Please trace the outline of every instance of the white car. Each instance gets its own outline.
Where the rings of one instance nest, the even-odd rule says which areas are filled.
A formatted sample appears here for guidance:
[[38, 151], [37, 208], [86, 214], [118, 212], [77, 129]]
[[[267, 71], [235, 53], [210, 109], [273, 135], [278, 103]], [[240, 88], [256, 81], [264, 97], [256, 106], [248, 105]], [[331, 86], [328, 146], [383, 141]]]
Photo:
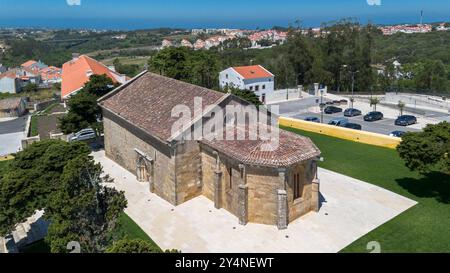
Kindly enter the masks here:
[[76, 133], [72, 136], [69, 139], [70, 142], [75, 141], [82, 141], [86, 140], [95, 139], [96, 137], [95, 131], [93, 129], [89, 128], [85, 129], [84, 129]]

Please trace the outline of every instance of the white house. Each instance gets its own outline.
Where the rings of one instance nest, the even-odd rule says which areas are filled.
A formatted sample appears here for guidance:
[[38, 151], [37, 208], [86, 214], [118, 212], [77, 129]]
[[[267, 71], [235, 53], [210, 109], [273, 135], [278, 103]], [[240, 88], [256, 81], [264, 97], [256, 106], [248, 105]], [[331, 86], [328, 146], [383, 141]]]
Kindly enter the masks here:
[[253, 66], [231, 67], [221, 72], [219, 76], [220, 86], [222, 89], [226, 89], [228, 87], [234, 87], [243, 90], [249, 90], [254, 92], [260, 99], [264, 104], [268, 95], [274, 92], [274, 86], [275, 76], [269, 71], [260, 65], [255, 65]]

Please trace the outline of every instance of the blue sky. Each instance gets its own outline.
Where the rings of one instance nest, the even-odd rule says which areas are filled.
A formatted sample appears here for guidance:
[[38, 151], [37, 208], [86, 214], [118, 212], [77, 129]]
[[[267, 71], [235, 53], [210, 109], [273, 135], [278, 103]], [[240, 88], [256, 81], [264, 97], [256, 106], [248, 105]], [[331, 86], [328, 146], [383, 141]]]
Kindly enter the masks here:
[[329, 21], [345, 17], [356, 17], [364, 23], [370, 20], [376, 23], [418, 22], [421, 9], [425, 11], [425, 22], [450, 20], [450, 0], [381, 0], [381, 6], [369, 6], [366, 0], [224, 0], [220, 1], [214, 0], [81, 0], [81, 5], [70, 6], [66, 3], [79, 0], [0, 0], [0, 26], [27, 26], [72, 27], [119, 28], [126, 29], [169, 26], [167, 27], [269, 27], [275, 25], [287, 25], [300, 18], [305, 26], [316, 26], [325, 21]]

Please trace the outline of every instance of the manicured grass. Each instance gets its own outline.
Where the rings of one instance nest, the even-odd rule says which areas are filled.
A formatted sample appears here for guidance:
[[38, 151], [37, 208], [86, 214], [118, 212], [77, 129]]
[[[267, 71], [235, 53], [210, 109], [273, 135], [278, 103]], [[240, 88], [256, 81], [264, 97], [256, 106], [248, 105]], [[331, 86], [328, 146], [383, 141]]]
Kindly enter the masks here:
[[30, 137], [33, 137], [38, 135], [38, 116], [34, 115], [32, 117], [31, 115], [30, 128]]
[[327, 169], [371, 183], [417, 201], [419, 204], [361, 238], [344, 249], [342, 252], [368, 252], [366, 248], [368, 242], [376, 241], [381, 244], [382, 252], [450, 252], [450, 176], [439, 173], [433, 173], [426, 175], [421, 175], [407, 169], [395, 150], [366, 145], [322, 135], [288, 128], [283, 128], [311, 138], [317, 146], [321, 149], [324, 159], [320, 166]]
[[115, 235], [122, 238], [122, 237], [126, 237], [130, 239], [139, 239], [147, 241], [159, 248], [155, 242], [125, 213], [122, 213], [120, 217], [119, 216], [119, 221], [115, 231], [114, 230], [114, 235]]

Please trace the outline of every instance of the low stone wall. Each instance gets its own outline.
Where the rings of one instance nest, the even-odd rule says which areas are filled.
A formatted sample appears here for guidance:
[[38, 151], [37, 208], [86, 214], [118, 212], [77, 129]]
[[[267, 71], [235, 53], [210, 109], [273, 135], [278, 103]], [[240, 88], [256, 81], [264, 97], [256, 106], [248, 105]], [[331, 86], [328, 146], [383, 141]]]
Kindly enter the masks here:
[[27, 147], [36, 142], [39, 142], [40, 141], [40, 137], [38, 134], [38, 136], [26, 138], [22, 140], [22, 150], [26, 149]]
[[44, 110], [51, 105], [56, 103], [59, 102], [55, 99], [52, 99], [50, 100], [37, 103], [34, 104], [34, 110], [36, 111], [40, 111]]
[[340, 127], [324, 124], [309, 122], [297, 119], [281, 117], [279, 119], [279, 125], [289, 127], [302, 130], [321, 134], [343, 139], [376, 146], [394, 149], [400, 144], [401, 140], [400, 138], [392, 137], [370, 132], [363, 131], [359, 131], [351, 129]]

